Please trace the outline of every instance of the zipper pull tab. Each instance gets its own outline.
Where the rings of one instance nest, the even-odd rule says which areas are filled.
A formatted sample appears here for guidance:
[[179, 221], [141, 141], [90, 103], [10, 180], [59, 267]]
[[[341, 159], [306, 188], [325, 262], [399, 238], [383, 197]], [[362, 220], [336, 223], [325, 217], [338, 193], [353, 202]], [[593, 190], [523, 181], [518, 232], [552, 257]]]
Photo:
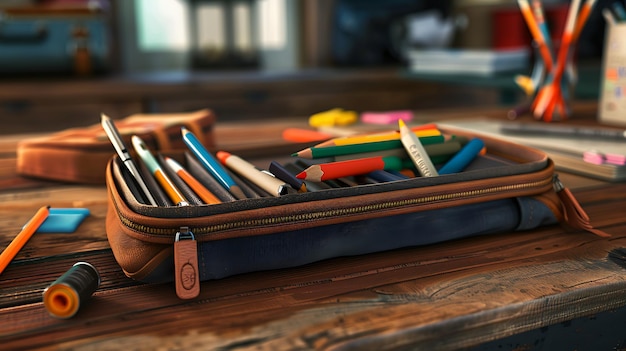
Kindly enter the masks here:
[[176, 233], [174, 247], [175, 279], [176, 294], [180, 299], [191, 299], [198, 296], [200, 291], [200, 286], [198, 266], [197, 243], [193, 234], [188, 227], [181, 227], [179, 232]]
[[555, 190], [561, 201], [564, 210], [566, 222], [571, 226], [577, 229], [581, 229], [602, 237], [610, 237], [611, 235], [601, 230], [595, 228], [590, 224], [590, 219], [568, 188], [564, 186], [556, 174], [553, 176], [553, 185]]

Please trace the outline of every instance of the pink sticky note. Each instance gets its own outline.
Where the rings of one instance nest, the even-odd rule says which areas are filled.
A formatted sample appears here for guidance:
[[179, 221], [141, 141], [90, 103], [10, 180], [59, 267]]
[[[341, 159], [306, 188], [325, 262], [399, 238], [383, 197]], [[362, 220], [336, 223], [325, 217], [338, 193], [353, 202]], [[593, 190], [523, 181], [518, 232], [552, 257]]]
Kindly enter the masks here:
[[626, 165], [626, 156], [624, 155], [607, 153], [606, 156], [606, 162], [609, 163], [619, 165]]
[[375, 112], [363, 112], [361, 115], [361, 122], [365, 123], [376, 124], [397, 124], [400, 119], [406, 122], [413, 120], [413, 113], [408, 110], [397, 110], [399, 111]]
[[583, 153], [583, 160], [586, 162], [599, 165], [604, 163], [605, 159], [603, 154], [593, 151], [587, 151]]

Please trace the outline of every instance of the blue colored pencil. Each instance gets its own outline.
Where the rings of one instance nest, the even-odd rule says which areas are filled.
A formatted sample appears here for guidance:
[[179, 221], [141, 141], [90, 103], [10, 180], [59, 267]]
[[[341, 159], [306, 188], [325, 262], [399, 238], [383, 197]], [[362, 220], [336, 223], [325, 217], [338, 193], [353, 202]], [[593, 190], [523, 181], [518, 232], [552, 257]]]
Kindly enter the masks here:
[[224, 188], [228, 190], [238, 199], [245, 199], [246, 197], [242, 190], [221, 165], [219, 161], [215, 157], [210, 154], [193, 133], [183, 127], [181, 129], [183, 140], [194, 155], [206, 169]]
[[439, 175], [445, 174], [449, 174], [456, 173], [460, 172], [468, 166], [481, 151], [484, 147], [484, 143], [481, 139], [475, 138], [470, 140], [467, 144], [446, 163], [438, 171]]

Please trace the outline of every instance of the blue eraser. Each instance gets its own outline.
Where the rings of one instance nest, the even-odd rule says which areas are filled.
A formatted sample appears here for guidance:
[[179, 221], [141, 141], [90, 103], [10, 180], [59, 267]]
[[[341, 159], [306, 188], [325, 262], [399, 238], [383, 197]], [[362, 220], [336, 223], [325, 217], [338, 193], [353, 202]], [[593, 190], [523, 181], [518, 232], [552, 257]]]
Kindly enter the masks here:
[[36, 233], [74, 233], [78, 227], [86, 217], [90, 215], [90, 211], [85, 208], [50, 208], [48, 217], [46, 219], [37, 230]]

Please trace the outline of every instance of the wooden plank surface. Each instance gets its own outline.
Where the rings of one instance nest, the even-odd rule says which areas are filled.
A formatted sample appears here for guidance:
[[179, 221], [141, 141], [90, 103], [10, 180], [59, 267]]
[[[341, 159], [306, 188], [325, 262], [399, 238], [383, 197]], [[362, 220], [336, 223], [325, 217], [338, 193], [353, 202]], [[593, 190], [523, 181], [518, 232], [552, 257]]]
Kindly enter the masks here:
[[[623, 306], [626, 302], [626, 269], [607, 259], [608, 251], [626, 245], [624, 215], [610, 209], [625, 208], [626, 200], [616, 193], [626, 191], [626, 185], [611, 186], [612, 191], [586, 190], [575, 193], [598, 226], [613, 234], [612, 239], [602, 239], [588, 233], [566, 232], [556, 225], [529, 232], [494, 235], [416, 248], [410, 248], [369, 255], [329, 260], [297, 268], [248, 274], [203, 283], [201, 297], [192, 301], [178, 301], [171, 284], [155, 285], [137, 284], [123, 277], [107, 249], [93, 249], [78, 255], [55, 254], [45, 257], [25, 258], [8, 269], [0, 284], [1, 297], [0, 320], [13, 322], [0, 325], [0, 338], [7, 347], [45, 347], [52, 338], [63, 347], [82, 347], [120, 348], [132, 343], [140, 343], [145, 350], [157, 345], [176, 345], [187, 349], [200, 344], [209, 348], [243, 346], [265, 349], [288, 349], [294, 347], [321, 349], [340, 349], [356, 347], [374, 350], [402, 348], [415, 343], [439, 349], [451, 349], [473, 345], [511, 334]], [[37, 296], [46, 285], [77, 260], [89, 260], [101, 270], [103, 286], [72, 320], [57, 320], [48, 316]], [[80, 247], [79, 241], [65, 246]], [[86, 233], [95, 223], [86, 226]]]
[[[455, 349], [472, 346], [525, 331], [626, 306], [626, 270], [620, 260], [609, 259], [610, 252], [626, 246], [626, 184], [610, 184], [573, 178], [576, 183], [574, 194], [598, 227], [612, 234], [612, 238], [604, 239], [589, 233], [569, 230], [557, 225], [524, 232], [498, 234], [360, 256], [331, 259], [295, 268], [246, 274], [202, 283], [200, 297], [191, 301], [178, 300], [172, 284], [143, 284], [128, 279], [116, 263], [107, 243], [104, 222], [107, 209], [106, 188], [23, 180], [22, 187], [0, 191], [0, 247], [4, 247], [42, 203], [58, 207], [88, 207], [92, 213], [74, 234], [38, 234], [32, 238], [0, 278], [0, 344], [7, 349], [241, 349], [278, 350], [285, 349], [380, 350], [409, 349], [417, 345], [424, 349]], [[68, 320], [59, 320], [48, 315], [40, 299], [44, 288], [77, 261], [89, 261], [97, 267], [102, 277], [102, 285], [76, 316]], [[240, 129], [235, 126], [223, 126], [218, 142], [234, 146]], [[9, 150], [5, 170], [0, 173], [0, 180], [10, 181], [16, 177], [11, 172]], [[263, 131], [274, 138], [282, 126], [278, 124]]]

